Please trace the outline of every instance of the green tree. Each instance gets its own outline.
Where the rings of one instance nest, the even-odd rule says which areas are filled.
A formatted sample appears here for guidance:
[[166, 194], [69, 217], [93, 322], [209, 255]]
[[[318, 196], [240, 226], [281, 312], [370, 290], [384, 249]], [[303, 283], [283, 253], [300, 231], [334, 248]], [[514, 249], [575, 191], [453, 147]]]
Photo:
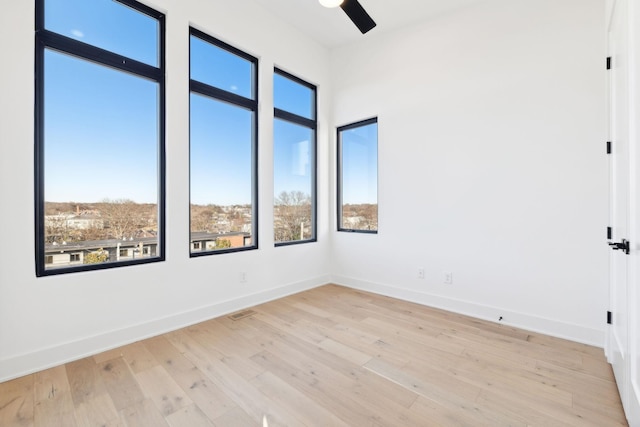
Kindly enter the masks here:
[[91, 252], [84, 257], [84, 264], [90, 264], [103, 263], [107, 261], [109, 257], [108, 252], [101, 248], [101, 249], [97, 251]]
[[231, 248], [231, 241], [227, 239], [223, 239], [219, 238], [215, 240], [217, 241], [216, 242], [215, 249], [222, 249]]

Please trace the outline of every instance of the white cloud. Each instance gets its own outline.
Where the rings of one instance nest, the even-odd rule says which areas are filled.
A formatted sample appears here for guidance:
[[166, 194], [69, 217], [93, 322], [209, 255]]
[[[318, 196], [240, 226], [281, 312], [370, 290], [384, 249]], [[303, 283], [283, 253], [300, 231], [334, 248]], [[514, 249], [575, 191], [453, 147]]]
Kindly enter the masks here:
[[71, 33], [74, 37], [78, 38], [82, 38], [84, 37], [84, 33], [81, 31], [77, 29], [73, 29], [72, 31], [71, 29]]

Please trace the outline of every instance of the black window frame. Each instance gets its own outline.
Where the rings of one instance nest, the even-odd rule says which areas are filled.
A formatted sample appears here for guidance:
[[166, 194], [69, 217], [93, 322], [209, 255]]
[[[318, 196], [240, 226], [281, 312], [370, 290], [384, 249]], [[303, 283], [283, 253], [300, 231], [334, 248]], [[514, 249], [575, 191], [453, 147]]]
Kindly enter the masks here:
[[[164, 14], [135, 0], [113, 0], [158, 21], [158, 66], [153, 66], [119, 54], [74, 39], [52, 31], [45, 28], [45, 0], [36, 0], [35, 9], [35, 64], [34, 153], [35, 245], [36, 273], [37, 277], [106, 269], [165, 261], [166, 254], [165, 233], [166, 200], [166, 156], [165, 152], [166, 140], [166, 95], [165, 78], [166, 62], [165, 47], [166, 23]], [[45, 202], [44, 198], [45, 178], [45, 161], [44, 149], [45, 145], [44, 124], [45, 87], [44, 74], [45, 52], [48, 48], [75, 58], [153, 81], [158, 83], [158, 241], [159, 255], [151, 258], [91, 264], [85, 264], [46, 270], [45, 239]]]
[[311, 165], [313, 169], [311, 180], [311, 221], [312, 237], [308, 239], [282, 242], [275, 242], [273, 246], [277, 247], [308, 243], [317, 242], [317, 126], [317, 86], [310, 83], [296, 76], [277, 67], [274, 67], [274, 76], [277, 74], [312, 90], [313, 94], [313, 99], [311, 115], [311, 119], [307, 118], [285, 110], [274, 107], [274, 118], [308, 128], [312, 129], [312, 141], [313, 149], [310, 150], [311, 156]]
[[[341, 133], [344, 131], [374, 124], [378, 125], [378, 117], [371, 118], [352, 123], [338, 127], [336, 131], [337, 150], [336, 154], [337, 162], [336, 185], [337, 211], [337, 231], [340, 232], [359, 233], [370, 234], [378, 234], [379, 226], [374, 230], [355, 229], [342, 227], [343, 205], [342, 177], [343, 173], [342, 164], [342, 140]], [[378, 152], [379, 143], [377, 139], [376, 144], [376, 149]], [[378, 204], [378, 197], [376, 197], [376, 204]], [[379, 179], [377, 175], [375, 179]], [[379, 210], [377, 214], [379, 216]]]
[[[252, 81], [251, 99], [217, 87], [195, 80], [191, 78], [191, 43], [189, 43], [189, 96], [193, 93], [252, 111], [253, 123], [252, 130], [252, 157], [251, 161], [252, 171], [251, 183], [252, 189], [252, 224], [251, 245], [247, 246], [209, 250], [201, 249], [197, 252], [193, 252], [189, 243], [189, 254], [190, 258], [248, 251], [258, 249], [259, 220], [258, 169], [258, 125], [259, 117], [258, 110], [259, 104], [258, 99], [259, 89], [258, 85], [259, 63], [257, 58], [229, 44], [193, 27], [189, 27], [189, 39], [194, 36], [219, 48], [225, 50], [246, 60], [253, 64], [251, 77]], [[191, 244], [191, 212], [189, 218], [189, 241]], [[189, 185], [191, 188], [191, 161], [189, 167]], [[189, 140], [189, 158], [191, 158], [191, 134]], [[189, 210], [191, 206], [191, 197], [189, 197]], [[191, 117], [191, 110], [188, 115]]]

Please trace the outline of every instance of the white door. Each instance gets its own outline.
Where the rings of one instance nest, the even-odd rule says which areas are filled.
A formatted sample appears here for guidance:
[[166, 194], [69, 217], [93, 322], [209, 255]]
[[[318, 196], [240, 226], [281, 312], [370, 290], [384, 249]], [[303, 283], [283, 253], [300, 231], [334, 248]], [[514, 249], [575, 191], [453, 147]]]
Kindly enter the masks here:
[[[610, 102], [609, 103], [609, 140], [611, 144], [610, 167], [610, 213], [612, 233], [611, 238], [612, 242], [619, 243], [629, 239], [629, 181], [628, 106], [628, 97], [626, 57], [627, 33], [625, 24], [627, 0], [615, 0], [613, 5], [608, 32], [608, 46], [611, 68], [608, 73]], [[628, 394], [628, 349], [629, 345], [627, 295], [628, 255], [621, 249], [611, 251], [610, 258], [610, 296], [611, 326], [609, 330], [608, 355], [612, 364], [623, 402], [625, 401]]]
[[628, 33], [629, 115], [629, 142], [631, 163], [630, 168], [630, 201], [631, 205], [630, 216], [630, 223], [632, 240], [631, 269], [627, 283], [629, 298], [628, 306], [629, 316], [629, 375], [628, 396], [625, 408], [631, 426], [640, 426], [640, 280], [640, 1], [634, 0], [628, 2], [627, 19]]
[[[612, 231], [610, 243], [613, 249], [610, 254], [610, 309], [612, 316], [606, 348], [608, 357], [612, 365], [626, 414], [631, 426], [640, 426], [640, 313], [640, 293], [636, 284], [640, 276], [640, 163], [640, 148], [636, 135], [637, 124], [635, 95], [632, 91], [636, 89], [640, 79], [634, 72], [638, 69], [633, 62], [637, 60], [633, 51], [635, 32], [640, 30], [632, 17], [638, 7], [637, 0], [609, 0], [608, 5], [608, 50], [611, 60], [608, 74], [609, 84], [609, 140], [611, 144], [610, 167], [610, 216]], [[622, 244], [627, 240], [631, 240], [628, 253]]]

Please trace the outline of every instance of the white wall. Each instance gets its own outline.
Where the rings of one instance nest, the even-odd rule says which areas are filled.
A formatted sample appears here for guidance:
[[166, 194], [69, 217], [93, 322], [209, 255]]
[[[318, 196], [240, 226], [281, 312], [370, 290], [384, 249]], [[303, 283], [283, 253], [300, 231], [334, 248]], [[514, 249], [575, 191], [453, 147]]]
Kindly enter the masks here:
[[[603, 6], [601, 0], [485, 0], [476, 6], [399, 32], [370, 36], [361, 43], [330, 53], [247, 0], [150, 0], [146, 3], [167, 13], [168, 66], [167, 93], [167, 262], [71, 275], [36, 278], [34, 268], [33, 193], [33, 1], [9, 2], [0, 15], [0, 47], [4, 60], [0, 72], [0, 224], [0, 381], [48, 366], [330, 281], [465, 312], [562, 336], [602, 345], [606, 305], [607, 257], [604, 236], [607, 218], [603, 66], [604, 51]], [[260, 58], [260, 250], [194, 259], [188, 258], [188, 28], [190, 24]], [[271, 74], [273, 64], [319, 85], [319, 243], [272, 248]], [[380, 232], [377, 236], [335, 233], [334, 126], [378, 115], [380, 144]], [[453, 285], [442, 285], [442, 271], [453, 271]], [[415, 278], [418, 266], [426, 268], [426, 280]], [[238, 272], [248, 272], [248, 284], [239, 284]]]
[[[260, 302], [328, 282], [328, 214], [324, 209], [319, 212], [318, 243], [274, 248], [272, 234], [272, 123], [272, 71], [274, 64], [319, 86], [319, 141], [327, 141], [327, 114], [328, 52], [248, 0], [152, 0], [145, 2], [167, 14], [167, 260], [161, 263], [36, 279], [34, 266], [33, 171], [33, 113], [34, 1], [6, 2], [0, 15], [0, 49], [4, 57], [0, 71], [0, 222], [3, 242], [0, 246], [0, 381], [31, 371]], [[260, 152], [260, 249], [255, 251], [190, 259], [188, 255], [188, 28], [190, 24], [258, 57], [260, 61]], [[325, 143], [319, 150], [319, 204], [325, 207], [328, 202], [328, 150]], [[248, 283], [239, 283], [240, 271], [247, 272]]]
[[[489, 0], [423, 24], [332, 51], [331, 59], [334, 82], [333, 115], [336, 126], [375, 116], [379, 117], [379, 235], [338, 234], [333, 241], [332, 271], [336, 282], [495, 320], [502, 316], [504, 322], [602, 346], [607, 306], [607, 249], [606, 242], [608, 177], [605, 150], [604, 2], [599, 0]], [[453, 272], [453, 285], [443, 285], [443, 271]], [[426, 280], [417, 279], [417, 268], [425, 267]]]

